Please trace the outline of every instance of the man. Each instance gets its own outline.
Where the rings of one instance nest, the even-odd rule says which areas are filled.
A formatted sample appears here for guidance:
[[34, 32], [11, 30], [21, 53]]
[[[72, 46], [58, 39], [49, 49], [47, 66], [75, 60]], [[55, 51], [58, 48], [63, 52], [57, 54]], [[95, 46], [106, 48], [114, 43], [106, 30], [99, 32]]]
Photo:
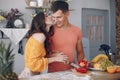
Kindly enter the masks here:
[[[52, 52], [56, 51], [58, 55], [59, 52], [63, 52], [65, 56], [66, 54], [68, 57], [67, 63], [68, 61], [70, 62], [74, 62], [75, 59], [74, 54], [75, 56], [75, 52], [77, 52], [78, 58], [77, 56], [78, 60], [79, 60], [84, 58], [84, 54], [82, 42], [82, 34], [81, 30], [77, 27], [69, 23], [68, 16], [69, 18], [69, 6], [67, 2], [61, 1], [60, 0], [58, 1], [53, 2], [51, 7], [52, 13], [52, 19], [54, 22], [55, 23], [54, 28], [54, 35], [50, 38], [51, 46], [50, 46], [52, 51], [54, 51]], [[49, 63], [48, 70], [50, 72], [62, 71], [71, 69], [72, 67], [68, 64], [58, 62], [55, 62], [50, 64]], [[56, 54], [50, 54], [53, 56]]]

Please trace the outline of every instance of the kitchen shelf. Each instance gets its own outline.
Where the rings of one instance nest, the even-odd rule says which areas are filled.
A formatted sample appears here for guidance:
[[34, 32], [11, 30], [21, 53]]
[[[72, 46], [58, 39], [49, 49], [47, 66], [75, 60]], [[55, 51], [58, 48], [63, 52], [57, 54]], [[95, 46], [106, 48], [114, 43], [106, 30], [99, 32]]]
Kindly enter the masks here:
[[48, 7], [44, 7], [32, 6], [26, 6], [26, 9], [40, 9], [38, 8], [43, 9], [50, 9]]

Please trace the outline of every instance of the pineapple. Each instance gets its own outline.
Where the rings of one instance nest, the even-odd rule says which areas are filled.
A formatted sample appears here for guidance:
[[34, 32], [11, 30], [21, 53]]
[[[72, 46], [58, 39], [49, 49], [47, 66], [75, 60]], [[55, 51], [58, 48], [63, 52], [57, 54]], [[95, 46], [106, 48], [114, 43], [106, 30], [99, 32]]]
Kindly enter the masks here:
[[13, 71], [14, 56], [14, 54], [11, 54], [13, 50], [12, 48], [11, 50], [11, 43], [6, 47], [4, 43], [1, 41], [0, 46], [0, 80], [18, 80], [18, 77], [16, 73], [14, 72]]

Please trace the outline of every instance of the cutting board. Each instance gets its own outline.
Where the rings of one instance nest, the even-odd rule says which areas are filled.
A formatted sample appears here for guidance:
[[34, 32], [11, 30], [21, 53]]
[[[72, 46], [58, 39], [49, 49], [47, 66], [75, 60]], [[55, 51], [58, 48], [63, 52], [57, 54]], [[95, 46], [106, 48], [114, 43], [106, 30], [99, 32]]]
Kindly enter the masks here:
[[84, 76], [89, 75], [90, 77], [91, 73], [90, 71], [87, 71], [87, 73], [82, 73], [78, 72], [74, 69], [71, 69], [74, 74], [78, 76]]

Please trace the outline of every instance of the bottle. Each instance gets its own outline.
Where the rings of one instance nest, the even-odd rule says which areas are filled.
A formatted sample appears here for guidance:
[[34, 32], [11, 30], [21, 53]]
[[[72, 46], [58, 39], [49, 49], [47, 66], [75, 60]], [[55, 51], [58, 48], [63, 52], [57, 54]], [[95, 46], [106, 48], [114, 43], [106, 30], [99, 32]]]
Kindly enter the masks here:
[[109, 60], [114, 63], [116, 62], [114, 62], [115, 60], [115, 55], [114, 57], [113, 53], [110, 52], [109, 55]]
[[37, 0], [38, 6], [39, 7], [43, 7], [43, 0]]

